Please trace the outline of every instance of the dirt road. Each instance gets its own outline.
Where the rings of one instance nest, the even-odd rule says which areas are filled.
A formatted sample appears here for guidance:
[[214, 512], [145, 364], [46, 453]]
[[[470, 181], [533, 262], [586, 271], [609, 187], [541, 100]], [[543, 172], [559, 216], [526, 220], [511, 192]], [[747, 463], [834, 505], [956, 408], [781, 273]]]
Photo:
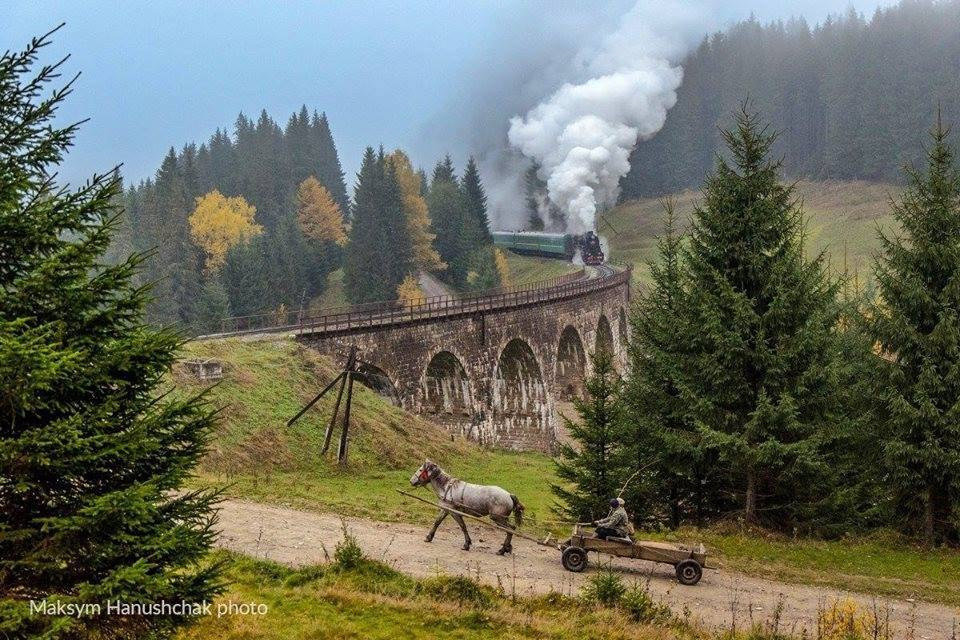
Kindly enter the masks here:
[[[431, 544], [424, 543], [425, 526], [347, 518], [347, 526], [369, 557], [381, 560], [410, 575], [466, 574], [519, 595], [554, 591], [575, 595], [592, 570], [577, 575], [562, 569], [557, 551], [515, 537], [513, 556], [495, 556], [503, 537], [499, 532], [474, 524], [470, 530], [475, 544], [470, 552], [461, 551], [462, 535], [454, 523], [448, 518]], [[873, 601], [869, 596], [769, 581], [726, 571], [706, 571], [700, 585], [687, 588], [676, 583], [672, 567], [632, 560], [611, 559], [611, 565], [628, 580], [649, 581], [649, 589], [682, 616], [687, 609], [691, 618], [710, 628], [729, 629], [734, 620], [738, 628], [767, 619], [782, 600], [784, 627], [799, 632], [805, 627], [814, 629], [817, 610], [823, 604], [845, 595], [872, 609]], [[324, 562], [342, 536], [340, 517], [230, 499], [220, 506], [220, 547], [293, 566]], [[949, 640], [954, 620], [960, 613], [945, 606], [892, 600], [876, 602], [879, 607], [888, 607], [896, 637], [932, 640]]]

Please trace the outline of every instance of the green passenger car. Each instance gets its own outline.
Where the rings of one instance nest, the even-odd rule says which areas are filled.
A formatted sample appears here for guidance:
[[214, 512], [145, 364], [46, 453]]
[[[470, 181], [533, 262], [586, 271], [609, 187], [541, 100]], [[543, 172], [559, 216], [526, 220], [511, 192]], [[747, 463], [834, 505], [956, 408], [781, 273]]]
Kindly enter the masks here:
[[538, 255], [569, 260], [574, 256], [576, 250], [574, 238], [571, 234], [565, 234], [534, 232], [493, 232], [494, 246], [517, 253], [531, 255]]

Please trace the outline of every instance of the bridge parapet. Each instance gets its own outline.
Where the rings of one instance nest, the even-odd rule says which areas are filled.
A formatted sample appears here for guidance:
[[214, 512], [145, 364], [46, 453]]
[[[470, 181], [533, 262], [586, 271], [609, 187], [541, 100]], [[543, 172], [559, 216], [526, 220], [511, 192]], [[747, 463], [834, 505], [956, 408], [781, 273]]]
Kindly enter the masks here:
[[582, 269], [550, 279], [526, 284], [490, 290], [458, 297], [446, 296], [429, 297], [403, 303], [395, 301], [378, 302], [325, 309], [316, 314], [306, 314], [302, 311], [287, 311], [223, 318], [220, 332], [199, 337], [212, 338], [258, 333], [297, 331], [297, 334], [347, 330], [380, 326], [456, 315], [544, 301], [567, 295], [577, 295], [588, 290], [584, 283], [599, 284], [599, 279], [587, 278], [586, 270]]

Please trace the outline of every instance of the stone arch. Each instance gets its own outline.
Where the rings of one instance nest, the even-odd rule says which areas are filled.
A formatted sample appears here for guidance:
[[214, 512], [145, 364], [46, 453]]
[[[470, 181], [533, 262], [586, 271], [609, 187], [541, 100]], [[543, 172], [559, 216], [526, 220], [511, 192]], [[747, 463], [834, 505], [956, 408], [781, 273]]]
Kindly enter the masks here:
[[546, 403], [547, 397], [543, 370], [533, 350], [525, 340], [518, 338], [508, 341], [501, 351], [496, 364], [493, 380], [492, 397], [492, 408], [494, 412], [526, 416], [540, 415]]
[[424, 373], [422, 384], [423, 396], [423, 411], [433, 414], [451, 414], [470, 415], [473, 403], [473, 397], [468, 376], [460, 359], [452, 352], [444, 350], [435, 354], [430, 360]]
[[594, 347], [595, 351], [606, 350], [611, 354], [615, 354], [615, 345], [612, 330], [609, 322], [606, 316], [601, 314], [598, 321], [595, 338], [595, 343]]
[[587, 366], [586, 354], [580, 334], [574, 326], [568, 324], [561, 333], [558, 343], [557, 350], [555, 379], [559, 397], [563, 400], [569, 400], [582, 394], [584, 380], [586, 376]]
[[378, 394], [388, 399], [394, 405], [400, 406], [400, 396], [395, 385], [388, 374], [382, 369], [372, 364], [364, 362], [357, 367], [357, 372], [361, 375], [355, 376], [355, 380], [366, 386]]

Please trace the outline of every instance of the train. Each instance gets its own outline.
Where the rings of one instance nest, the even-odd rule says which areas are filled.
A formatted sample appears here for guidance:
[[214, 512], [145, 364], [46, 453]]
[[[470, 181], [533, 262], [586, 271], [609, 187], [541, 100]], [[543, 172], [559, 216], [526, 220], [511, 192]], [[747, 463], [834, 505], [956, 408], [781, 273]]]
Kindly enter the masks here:
[[521, 254], [549, 257], [567, 260], [571, 260], [579, 253], [584, 264], [591, 265], [601, 265], [605, 259], [599, 238], [593, 231], [588, 231], [583, 234], [567, 234], [525, 231], [519, 232], [496, 231], [492, 233], [495, 246]]

